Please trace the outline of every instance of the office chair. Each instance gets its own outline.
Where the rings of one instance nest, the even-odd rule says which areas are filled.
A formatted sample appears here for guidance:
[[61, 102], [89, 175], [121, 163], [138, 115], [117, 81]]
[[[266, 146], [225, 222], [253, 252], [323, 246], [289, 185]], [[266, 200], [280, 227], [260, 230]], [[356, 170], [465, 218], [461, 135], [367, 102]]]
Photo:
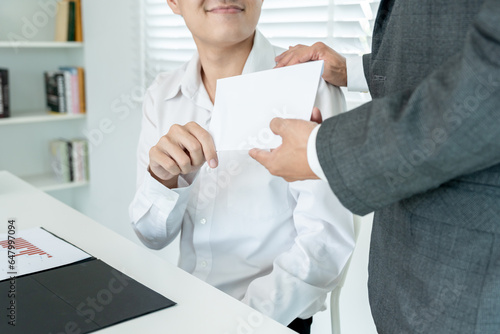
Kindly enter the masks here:
[[[350, 257], [343, 270], [341, 279], [335, 289], [331, 291], [330, 304], [331, 320], [331, 324], [332, 334], [341, 334], [340, 317], [339, 303], [341, 290], [344, 284], [350, 264], [354, 250]], [[355, 215], [353, 215], [354, 235], [354, 239], [357, 245], [357, 240], [359, 235], [362, 222], [362, 217]]]

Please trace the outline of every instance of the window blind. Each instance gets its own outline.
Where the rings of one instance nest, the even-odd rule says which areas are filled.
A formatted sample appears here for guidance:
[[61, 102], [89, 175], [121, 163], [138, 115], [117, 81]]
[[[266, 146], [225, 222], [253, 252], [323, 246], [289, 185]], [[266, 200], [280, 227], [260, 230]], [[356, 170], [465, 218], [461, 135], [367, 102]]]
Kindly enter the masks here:
[[[360, 55], [370, 51], [371, 37], [379, 0], [264, 0], [258, 28], [273, 44], [285, 48], [298, 44], [311, 45], [320, 40], [345, 56]], [[171, 11], [165, 0], [145, 0], [142, 4], [143, 19], [142, 26], [143, 42], [142, 53], [143, 83], [148, 86], [158, 72], [173, 70], [190, 59], [196, 47], [191, 35], [182, 18]], [[347, 92], [344, 90], [349, 107], [353, 107], [370, 99], [369, 94]]]

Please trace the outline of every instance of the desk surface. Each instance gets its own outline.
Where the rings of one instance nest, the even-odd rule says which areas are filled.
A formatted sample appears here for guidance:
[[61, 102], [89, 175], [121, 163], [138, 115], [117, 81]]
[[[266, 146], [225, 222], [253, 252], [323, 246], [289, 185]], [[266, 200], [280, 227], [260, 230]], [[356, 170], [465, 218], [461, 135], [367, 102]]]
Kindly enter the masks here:
[[271, 333], [275, 334], [296, 333], [231, 297], [158, 257], [125, 238], [35, 188], [7, 172], [0, 170], [0, 226], [2, 233], [7, 233], [7, 219], [16, 219], [18, 230], [41, 226], [72, 243], [152, 289], [175, 301], [178, 305], [119, 324], [96, 332], [109, 334], [146, 333], [166, 332], [180, 334], [194, 334]]

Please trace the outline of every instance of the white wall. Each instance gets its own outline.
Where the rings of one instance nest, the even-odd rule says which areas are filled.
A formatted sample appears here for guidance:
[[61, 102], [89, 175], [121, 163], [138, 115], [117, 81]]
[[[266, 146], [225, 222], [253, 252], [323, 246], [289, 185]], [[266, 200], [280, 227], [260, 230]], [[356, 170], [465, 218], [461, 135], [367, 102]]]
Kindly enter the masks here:
[[132, 237], [127, 211], [127, 206], [133, 196], [135, 172], [135, 149], [137, 141], [140, 121], [140, 103], [128, 101], [139, 81], [138, 54], [139, 36], [137, 28], [138, 7], [136, 0], [120, 0], [90, 1], [83, 1], [86, 81], [87, 105], [87, 125], [82, 134], [88, 138], [90, 149], [90, 186], [78, 192], [75, 204], [76, 208], [104, 225], [125, 236]]

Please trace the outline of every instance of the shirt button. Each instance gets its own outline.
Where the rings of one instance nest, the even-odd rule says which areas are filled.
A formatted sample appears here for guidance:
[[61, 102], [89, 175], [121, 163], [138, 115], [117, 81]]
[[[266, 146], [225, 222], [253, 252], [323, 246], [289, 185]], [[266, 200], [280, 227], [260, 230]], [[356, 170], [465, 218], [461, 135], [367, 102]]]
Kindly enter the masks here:
[[207, 266], [207, 262], [205, 261], [201, 261], [200, 265], [202, 266], [200, 267], [204, 267], [203, 268]]
[[201, 224], [205, 224], [207, 222], [205, 218], [202, 218], [200, 221]]

